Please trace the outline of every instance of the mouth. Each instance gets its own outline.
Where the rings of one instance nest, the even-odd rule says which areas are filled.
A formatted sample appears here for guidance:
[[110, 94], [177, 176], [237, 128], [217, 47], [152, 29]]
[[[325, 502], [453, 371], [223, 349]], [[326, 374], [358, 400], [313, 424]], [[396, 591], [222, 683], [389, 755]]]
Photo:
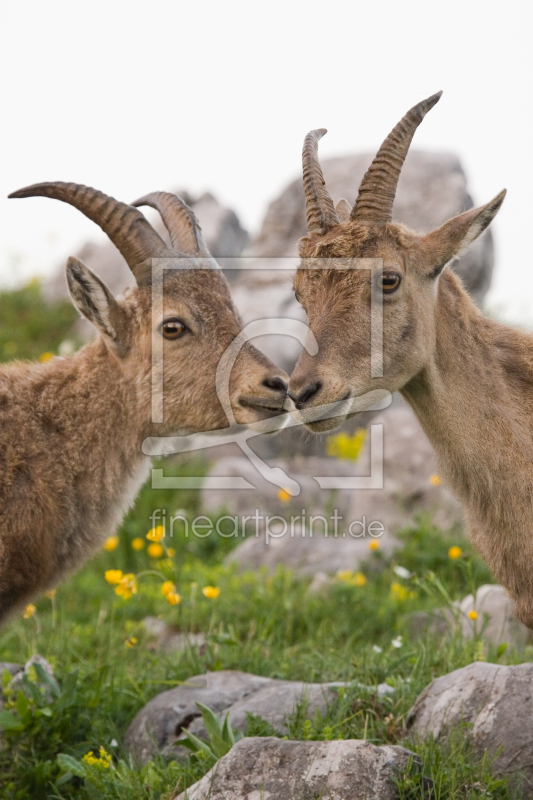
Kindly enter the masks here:
[[345, 420], [350, 410], [352, 397], [349, 390], [345, 395], [333, 402], [299, 409], [293, 407], [292, 413], [294, 418], [312, 432], [319, 433], [331, 431], [339, 427]]

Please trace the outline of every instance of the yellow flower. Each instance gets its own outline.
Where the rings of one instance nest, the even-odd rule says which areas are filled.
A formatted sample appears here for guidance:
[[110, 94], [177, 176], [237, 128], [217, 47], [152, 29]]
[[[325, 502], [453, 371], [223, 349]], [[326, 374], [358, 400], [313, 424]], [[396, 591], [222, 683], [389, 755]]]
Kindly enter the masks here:
[[441, 485], [441, 480], [439, 476], [435, 474], [430, 476], [430, 482], [433, 486], [437, 486]]
[[450, 559], [455, 560], [460, 558], [462, 554], [462, 549], [458, 546], [453, 546], [448, 550], [448, 555]]
[[49, 590], [48, 590], [44, 593], [46, 598], [50, 599], [51, 600], [55, 597], [57, 589], [53, 588]]
[[410, 595], [409, 590], [405, 587], [399, 583], [395, 582], [391, 584], [390, 591], [391, 598], [400, 602], [406, 600]]
[[146, 536], [146, 538], [153, 542], [159, 542], [165, 535], [165, 526], [160, 525], [151, 529]]
[[376, 539], [372, 539], [368, 544], [368, 548], [372, 551], [376, 551], [380, 549], [380, 543]]
[[125, 645], [127, 648], [131, 648], [135, 646], [138, 642], [137, 637], [133, 636], [129, 637], [125, 640]]
[[476, 611], [474, 610], [472, 610], [468, 612], [468, 616], [471, 620], [475, 621], [478, 617], [478, 615]]
[[277, 496], [281, 503], [288, 503], [291, 498], [291, 494], [285, 489], [280, 489], [282, 488], [278, 489]]
[[175, 592], [176, 588], [175, 584], [171, 581], [166, 581], [162, 584], [161, 588], [161, 592], [165, 597], [168, 593], [172, 592]]
[[362, 587], [366, 585], [367, 581], [367, 580], [364, 574], [360, 572], [357, 572], [354, 576], [353, 582], [355, 586]]
[[163, 555], [164, 551], [163, 546], [158, 543], [152, 543], [148, 545], [147, 551], [150, 557], [157, 558]]
[[181, 597], [177, 592], [173, 591], [169, 591], [165, 596], [168, 603], [172, 605], [176, 605], [180, 603], [181, 601]]
[[123, 577], [122, 571], [117, 569], [107, 570], [104, 574], [105, 580], [112, 585], [120, 583]]
[[353, 570], [342, 570], [337, 572], [336, 578], [348, 585], [358, 586], [356, 587], [361, 587], [366, 586], [367, 580], [364, 574], [360, 572], [353, 573]]
[[39, 356], [39, 360], [41, 363], [45, 363], [49, 361], [54, 357], [54, 353], [52, 352], [44, 352]]
[[215, 599], [219, 596], [220, 592], [220, 588], [212, 586], [207, 586], [202, 589], [203, 595], [207, 598], [211, 599]]
[[115, 535], [108, 538], [104, 544], [103, 549], [109, 552], [114, 551], [118, 547], [119, 541], [119, 536]]
[[104, 748], [100, 748], [99, 751], [100, 756], [96, 756], [93, 751], [91, 751], [84, 755], [82, 760], [89, 765], [94, 766], [100, 768], [109, 768], [112, 760], [112, 756], [106, 752]]
[[25, 620], [31, 617], [36, 611], [36, 606], [33, 604], [28, 604], [25, 609], [24, 616], [23, 614]]
[[131, 545], [134, 550], [139, 551], [143, 549], [144, 547], [144, 541], [141, 537], [136, 537], [131, 541]]
[[176, 555], [176, 551], [174, 548], [170, 547], [168, 548], [167, 549], [167, 555], [172, 558], [173, 557]]
[[326, 445], [326, 449], [327, 455], [339, 458], [351, 460], [357, 460], [366, 438], [366, 429], [358, 429], [351, 437], [346, 433], [341, 433], [328, 437]]
[[353, 576], [353, 571], [351, 570], [339, 570], [336, 576], [338, 580], [342, 581], [347, 583], [350, 582]]
[[137, 593], [137, 583], [135, 575], [132, 573], [123, 576], [119, 583], [115, 588], [115, 593], [120, 596], [122, 596], [125, 601], [131, 598], [133, 594]]

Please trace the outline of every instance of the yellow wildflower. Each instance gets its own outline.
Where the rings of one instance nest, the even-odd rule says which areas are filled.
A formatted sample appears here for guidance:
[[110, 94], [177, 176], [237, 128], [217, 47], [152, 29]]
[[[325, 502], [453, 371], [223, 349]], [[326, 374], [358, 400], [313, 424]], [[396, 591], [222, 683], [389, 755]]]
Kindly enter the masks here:
[[129, 637], [125, 640], [125, 646], [130, 649], [135, 646], [138, 642], [138, 641], [137, 637], [133, 636]]
[[366, 438], [366, 429], [358, 429], [351, 437], [346, 433], [342, 433], [328, 437], [326, 445], [326, 449], [327, 455], [339, 458], [351, 460], [357, 460]]
[[131, 545], [134, 550], [139, 551], [143, 549], [144, 547], [144, 541], [141, 537], [136, 537], [131, 541]]
[[93, 751], [91, 751], [84, 755], [82, 760], [89, 765], [101, 768], [109, 768], [112, 760], [112, 756], [106, 752], [104, 748], [99, 748], [99, 756], [96, 756]]
[[476, 611], [474, 610], [472, 610], [468, 612], [468, 616], [471, 620], [475, 621], [478, 617], [478, 615]]
[[54, 357], [54, 353], [52, 352], [44, 352], [39, 356], [39, 360], [41, 363], [45, 363], [49, 361]]
[[400, 602], [406, 600], [410, 595], [409, 590], [398, 582], [393, 582], [390, 588], [390, 592], [391, 598]]
[[152, 558], [157, 558], [163, 555], [164, 551], [163, 547], [158, 542], [149, 544], [147, 549], [148, 555]]
[[441, 480], [439, 476], [435, 474], [430, 476], [430, 482], [433, 486], [437, 486], [441, 485]]
[[355, 586], [360, 587], [366, 586], [367, 580], [364, 574], [360, 572], [357, 572], [354, 576], [353, 582]]
[[103, 549], [107, 551], [107, 552], [111, 552], [115, 550], [118, 546], [119, 542], [119, 537], [116, 535], [112, 535], [114, 536], [109, 537], [104, 544]]
[[173, 591], [169, 591], [165, 596], [168, 603], [172, 605], [176, 605], [180, 603], [181, 601], [181, 597], [177, 592]]
[[376, 551], [380, 549], [380, 543], [376, 539], [372, 539], [368, 544], [368, 548], [372, 551]]
[[123, 576], [119, 583], [115, 588], [115, 593], [120, 596], [125, 600], [127, 600], [131, 598], [133, 594], [137, 593], [137, 583], [135, 575], [132, 572]]
[[448, 552], [448, 555], [450, 559], [455, 560], [460, 558], [462, 554], [462, 549], [458, 546], [451, 546]]
[[367, 580], [364, 574], [360, 572], [355, 573], [351, 570], [339, 570], [336, 575], [337, 579], [349, 585], [358, 586], [356, 587], [361, 587], [366, 586]]
[[353, 573], [354, 574], [352, 570], [339, 570], [336, 576], [338, 580], [342, 581], [347, 583], [350, 582], [353, 577]]
[[24, 619], [27, 619], [34, 615], [36, 611], [36, 606], [33, 604], [28, 604], [25, 609], [24, 615]]
[[176, 555], [176, 551], [174, 548], [170, 547], [168, 548], [167, 549], [167, 555], [172, 558]]
[[159, 542], [165, 535], [165, 526], [160, 525], [151, 529], [146, 536], [146, 538], [153, 542]]
[[104, 574], [105, 580], [112, 585], [120, 583], [123, 577], [122, 571], [117, 569], [107, 570]]
[[53, 588], [49, 590], [48, 590], [44, 593], [46, 598], [50, 599], [51, 600], [55, 597], [57, 589]]
[[161, 589], [161, 593], [165, 596], [170, 592], [175, 592], [176, 588], [175, 584], [171, 581], [166, 581], [162, 584]]
[[202, 589], [203, 596], [209, 599], [215, 599], [219, 596], [220, 592], [220, 588], [212, 586], [207, 586]]
[[277, 496], [281, 503], [288, 503], [291, 498], [291, 494], [285, 489], [280, 489], [282, 488], [278, 489]]

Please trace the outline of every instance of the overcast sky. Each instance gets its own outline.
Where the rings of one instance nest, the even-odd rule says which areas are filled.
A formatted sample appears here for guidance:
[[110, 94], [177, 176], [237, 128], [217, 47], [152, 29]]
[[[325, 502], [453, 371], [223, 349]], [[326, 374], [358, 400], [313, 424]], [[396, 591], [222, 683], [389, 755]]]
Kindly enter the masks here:
[[459, 153], [476, 203], [485, 203], [506, 186], [509, 193], [493, 227], [497, 250], [497, 271], [489, 300], [510, 318], [533, 321], [533, 254], [529, 239], [533, 206], [533, 130], [532, 7], [524, 2], [467, 1], [427, 2], [265, 2], [195, 2], [99, 0], [31, 2], [10, 0], [0, 10], [1, 151], [0, 190], [0, 283], [16, 283], [49, 270], [87, 239], [103, 236], [96, 226], [72, 208], [44, 199], [6, 200], [8, 192], [37, 181], [60, 180], [87, 183], [128, 202], [148, 191], [184, 187], [198, 193], [207, 189], [236, 210], [247, 229], [257, 230], [269, 201], [299, 172], [302, 138], [310, 128], [328, 127], [320, 152], [324, 156], [377, 149], [386, 134], [412, 104], [442, 88], [445, 95], [416, 132], [415, 147]]

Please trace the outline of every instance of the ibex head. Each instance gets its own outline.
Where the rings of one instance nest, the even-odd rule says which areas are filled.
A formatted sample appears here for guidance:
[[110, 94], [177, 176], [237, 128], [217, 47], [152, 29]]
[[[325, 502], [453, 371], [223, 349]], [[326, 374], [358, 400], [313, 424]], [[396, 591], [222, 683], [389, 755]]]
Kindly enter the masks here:
[[[400, 390], [423, 369], [435, 347], [439, 301], [439, 277], [446, 266], [462, 253], [489, 225], [503, 202], [505, 190], [485, 206], [462, 213], [429, 234], [420, 235], [392, 222], [392, 210], [400, 172], [416, 129], [426, 114], [440, 98], [440, 92], [412, 108], [386, 138], [363, 179], [353, 208], [343, 199], [335, 207], [326, 188], [317, 155], [317, 145], [325, 130], [312, 131], [306, 138], [303, 150], [303, 176], [309, 234], [299, 241], [301, 261], [295, 280], [296, 297], [307, 312], [309, 326], [318, 344], [317, 355], [303, 352], [290, 379], [289, 394], [296, 407], [296, 415], [314, 431], [325, 431], [337, 426], [349, 413], [355, 399], [375, 389]], [[382, 303], [383, 331], [383, 355], [378, 378], [371, 375], [371, 299]], [[316, 407], [337, 402], [338, 417], [321, 420]], [[365, 263], [359, 259], [380, 259]]]
[[[176, 196], [160, 192], [148, 195], [131, 206], [120, 202], [92, 188], [70, 183], [42, 183], [14, 192], [10, 197], [46, 196], [64, 201], [74, 206], [100, 226], [123, 255], [138, 284], [121, 299], [115, 299], [102, 281], [77, 259], [71, 258], [67, 265], [68, 286], [75, 306], [100, 332], [102, 353], [109, 354], [117, 361], [125, 380], [135, 393], [146, 417], [145, 435], [168, 433], [189, 433], [228, 427], [228, 416], [217, 397], [215, 381], [218, 363], [241, 329], [225, 277], [207, 250], [199, 224], [192, 210]], [[281, 413], [285, 402], [287, 376], [249, 343], [245, 343], [239, 352], [228, 380], [231, 411], [237, 423], [249, 424]], [[162, 372], [159, 376], [163, 392], [163, 423], [152, 426], [150, 413], [153, 371], [152, 341], [162, 342]], [[136, 206], [149, 205], [158, 209], [169, 232], [172, 245], [170, 250]], [[153, 284], [152, 268], [153, 258], [167, 265]], [[153, 285], [157, 286], [162, 298], [162, 309], [156, 309], [152, 297]]]

